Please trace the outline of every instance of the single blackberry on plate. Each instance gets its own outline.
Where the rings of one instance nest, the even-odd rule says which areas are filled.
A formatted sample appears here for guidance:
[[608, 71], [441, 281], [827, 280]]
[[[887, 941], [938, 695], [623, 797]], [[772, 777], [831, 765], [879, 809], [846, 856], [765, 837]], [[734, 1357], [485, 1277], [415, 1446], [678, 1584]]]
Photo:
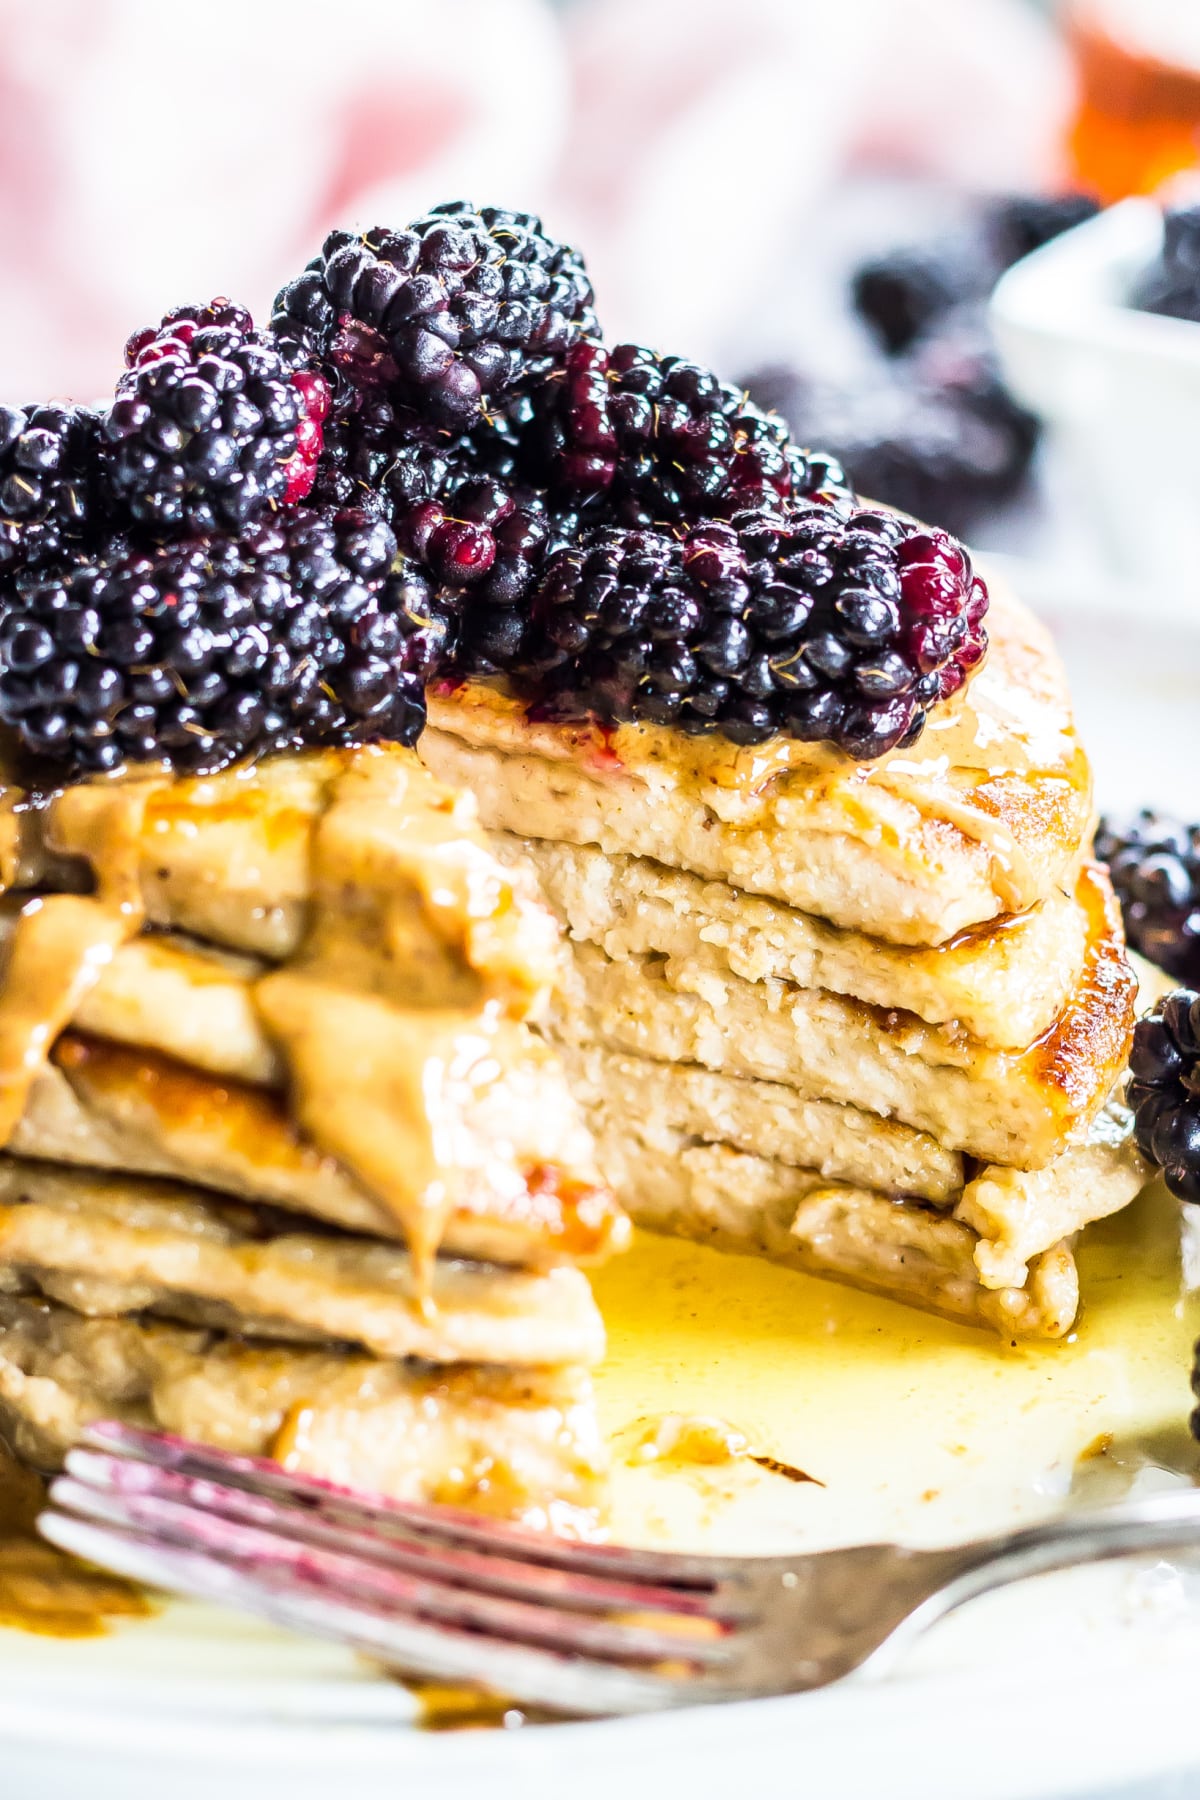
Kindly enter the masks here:
[[103, 522], [97, 482], [99, 417], [93, 412], [73, 406], [38, 405], [23, 407], [0, 406], [0, 575], [58, 560], [99, 535]]
[[1200, 988], [1200, 824], [1189, 825], [1145, 809], [1130, 820], [1102, 819], [1096, 838], [1096, 855], [1107, 864], [1122, 908], [1127, 938], [1135, 950], [1176, 978]]
[[584, 530], [576, 544], [552, 553], [533, 599], [531, 627], [519, 649], [514, 677], [542, 717], [650, 721], [754, 744], [778, 733], [809, 741], [828, 741], [858, 761], [877, 757], [918, 737], [930, 707], [955, 693], [985, 652], [986, 589], [973, 574], [967, 553], [949, 537], [866, 507], [840, 513], [818, 501], [698, 523], [680, 534], [608, 525]]
[[1127, 1098], [1135, 1116], [1135, 1136], [1141, 1152], [1161, 1169], [1168, 1189], [1180, 1199], [1200, 1204], [1200, 992], [1182, 987], [1167, 996], [1135, 1025]]
[[70, 775], [113, 769], [128, 761], [164, 758], [183, 770], [213, 770], [243, 755], [296, 744], [392, 739], [411, 744], [424, 722], [423, 682], [445, 656], [452, 631], [427, 578], [401, 558], [389, 526], [358, 513], [322, 514], [297, 506], [236, 536], [221, 534], [115, 553], [48, 576], [9, 603], [0, 622], [0, 716], [26, 749]]
[[535, 216], [459, 202], [439, 207], [404, 230], [376, 228], [361, 235], [342, 230], [331, 232], [317, 258], [277, 295], [272, 325], [281, 338], [296, 341], [334, 366], [353, 390], [382, 391], [439, 427], [464, 431], [504, 397], [529, 389], [561, 363], [572, 343], [596, 329], [591, 285], [579, 254], [549, 238]]
[[606, 516], [628, 526], [670, 525], [762, 503], [827, 495], [848, 500], [840, 470], [831, 459], [812, 458], [792, 444], [784, 421], [751, 403], [742, 389], [720, 381], [700, 365], [624, 343], [611, 350], [590, 340], [579, 343], [568, 354], [562, 376], [546, 383], [534, 400], [528, 436], [533, 471], [552, 491], [579, 506], [593, 505]]
[[961, 306], [982, 304], [1006, 268], [1098, 211], [1098, 202], [1082, 193], [1053, 196], [1015, 194], [988, 203], [968, 221], [921, 242], [898, 246], [859, 264], [851, 279], [851, 293], [855, 309], [889, 355], [904, 354]]
[[290, 505], [305, 497], [313, 485], [329, 401], [328, 382], [295, 345], [280, 343], [271, 333], [255, 331], [248, 312], [220, 298], [205, 306], [175, 308], [158, 326], [132, 335], [125, 349], [127, 368], [101, 426], [105, 479], [116, 513], [157, 536], [239, 529], [272, 506]]

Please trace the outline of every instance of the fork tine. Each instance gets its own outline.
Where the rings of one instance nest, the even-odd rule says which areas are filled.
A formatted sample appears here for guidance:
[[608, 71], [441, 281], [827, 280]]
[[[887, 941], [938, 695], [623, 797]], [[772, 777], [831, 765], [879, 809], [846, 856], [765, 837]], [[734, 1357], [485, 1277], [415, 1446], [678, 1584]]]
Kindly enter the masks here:
[[580, 1611], [642, 1610], [698, 1616], [729, 1624], [744, 1615], [744, 1602], [731, 1588], [704, 1591], [631, 1583], [513, 1560], [498, 1545], [495, 1551], [482, 1552], [415, 1536], [384, 1535], [371, 1528], [345, 1525], [277, 1498], [191, 1476], [169, 1469], [85, 1449], [68, 1452], [66, 1472], [83, 1486], [133, 1499], [147, 1497], [185, 1504], [233, 1524], [256, 1526], [297, 1543], [350, 1554], [383, 1566], [489, 1594]]
[[[708, 1664], [727, 1661], [730, 1653], [720, 1628], [709, 1621], [691, 1621], [673, 1631], [648, 1623], [633, 1623], [511, 1598], [498, 1598], [423, 1574], [416, 1577], [349, 1553], [321, 1548], [254, 1525], [239, 1524], [186, 1503], [146, 1494], [126, 1495], [87, 1487], [67, 1475], [53, 1482], [49, 1495], [54, 1506], [102, 1524], [150, 1535], [163, 1544], [208, 1555], [270, 1581], [286, 1581], [396, 1616], [443, 1623], [514, 1643], [552, 1648], [576, 1655], [623, 1662], [654, 1662], [670, 1659]], [[693, 1636], [687, 1626], [708, 1626], [711, 1637]]]
[[428, 1679], [468, 1683], [525, 1703], [582, 1716], [637, 1713], [733, 1696], [717, 1686], [700, 1688], [695, 1679], [669, 1673], [632, 1670], [578, 1656], [511, 1644], [439, 1623], [389, 1615], [363, 1605], [353, 1605], [291, 1577], [279, 1584], [208, 1554], [200, 1554], [49, 1510], [39, 1518], [39, 1529], [50, 1542], [75, 1555], [150, 1586], [253, 1613], [286, 1628], [343, 1642], [383, 1663]]
[[710, 1589], [723, 1580], [737, 1581], [744, 1564], [738, 1559], [652, 1551], [563, 1539], [454, 1507], [368, 1496], [313, 1476], [295, 1474], [266, 1459], [233, 1454], [167, 1434], [150, 1432], [107, 1420], [87, 1427], [80, 1442], [119, 1456], [262, 1495], [268, 1495], [380, 1535], [399, 1533], [469, 1546], [544, 1567], [676, 1587]]

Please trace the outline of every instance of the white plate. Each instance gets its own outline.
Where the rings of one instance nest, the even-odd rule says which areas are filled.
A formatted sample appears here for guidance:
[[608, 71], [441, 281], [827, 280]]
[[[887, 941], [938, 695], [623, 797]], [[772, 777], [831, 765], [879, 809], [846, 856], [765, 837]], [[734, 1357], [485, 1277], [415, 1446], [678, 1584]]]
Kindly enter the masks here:
[[1193, 616], [1198, 597], [1200, 455], [1194, 426], [1200, 401], [1200, 328], [1195, 323], [1141, 312], [1128, 305], [1129, 294], [1160, 252], [1163, 218], [1156, 202], [1135, 198], [1108, 209], [1019, 262], [1000, 280], [990, 303], [991, 319], [1007, 382], [1019, 398], [1045, 421], [1065, 469], [1091, 506], [1093, 533], [1125, 578], [1151, 582], [1148, 600], [1182, 620]]
[[[977, 1604], [937, 1629], [889, 1678], [793, 1699], [628, 1722], [444, 1735], [411, 1730], [413, 1701], [345, 1654], [203, 1608], [180, 1605], [93, 1642], [67, 1643], [0, 1630], [0, 1794], [7, 1800], [199, 1800], [436, 1794], [438, 1800], [563, 1800], [676, 1790], [689, 1796], [800, 1790], [817, 1800], [1033, 1800], [1113, 1793], [1200, 1770], [1200, 1561], [1055, 1575]], [[1022, 1358], [959, 1329], [784, 1272], [666, 1245], [653, 1249], [664, 1331], [651, 1385], [680, 1409], [771, 1416], [772, 1446], [843, 1475], [824, 1489], [714, 1482], [687, 1515], [698, 1536], [751, 1548], [812, 1541], [924, 1518], [933, 1537], [1044, 1511], [1071, 1485], [1074, 1452], [1099, 1429], [1128, 1429], [1148, 1448], [1109, 1478], [1118, 1487], [1152, 1451], [1156, 1428], [1183, 1444], [1190, 1323], [1176, 1276], [1168, 1270], [1147, 1303], [1116, 1313], [1102, 1296], [1076, 1343]], [[1200, 631], [1097, 610], [1075, 595], [1034, 595], [1054, 624], [1072, 673], [1082, 728], [1096, 761], [1101, 804], [1160, 803], [1200, 817]], [[619, 1300], [622, 1276], [605, 1272], [600, 1297], [614, 1305], [612, 1355], [599, 1395], [607, 1426], [628, 1424], [637, 1411], [640, 1375]], [[1120, 1296], [1122, 1267], [1140, 1256], [1132, 1230], [1101, 1226], [1093, 1286]], [[775, 1305], [766, 1363], [740, 1363], [760, 1295]], [[1156, 1236], [1145, 1257], [1172, 1255], [1177, 1214], [1161, 1196], [1148, 1211]], [[1182, 1477], [1148, 1467], [1135, 1477], [1140, 1487]], [[827, 1405], [814, 1374], [823, 1355], [830, 1379]], [[727, 1328], [705, 1336], [705, 1308]]]

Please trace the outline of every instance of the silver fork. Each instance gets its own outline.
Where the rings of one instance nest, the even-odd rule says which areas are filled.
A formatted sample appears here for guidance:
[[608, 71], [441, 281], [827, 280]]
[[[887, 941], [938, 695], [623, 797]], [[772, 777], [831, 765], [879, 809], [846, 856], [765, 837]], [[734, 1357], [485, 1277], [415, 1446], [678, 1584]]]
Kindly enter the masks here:
[[282, 1470], [278, 1465], [115, 1424], [100, 1424], [69, 1455], [38, 1527], [49, 1541], [96, 1564], [159, 1588], [248, 1611], [284, 1627], [341, 1641], [403, 1673], [482, 1688], [523, 1703], [573, 1715], [615, 1715], [815, 1689], [868, 1665], [873, 1672], [933, 1623], [969, 1599], [1017, 1579], [1070, 1565], [1200, 1545], [1200, 1488], [1174, 1490], [1107, 1510], [1070, 1516], [994, 1538], [933, 1551], [878, 1544], [790, 1557], [735, 1558], [688, 1555], [564, 1541], [451, 1508], [380, 1500]]

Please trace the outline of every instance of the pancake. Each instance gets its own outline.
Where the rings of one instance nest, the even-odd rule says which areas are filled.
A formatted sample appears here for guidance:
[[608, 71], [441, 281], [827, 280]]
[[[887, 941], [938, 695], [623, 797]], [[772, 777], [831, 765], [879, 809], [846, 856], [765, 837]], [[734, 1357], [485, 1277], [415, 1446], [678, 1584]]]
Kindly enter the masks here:
[[555, 1039], [562, 1061], [587, 1118], [652, 1119], [689, 1141], [713, 1141], [796, 1168], [818, 1171], [823, 1178], [881, 1187], [895, 1193], [944, 1202], [961, 1190], [965, 1179], [963, 1158], [924, 1133], [849, 1105], [802, 1098], [792, 1086], [717, 1073], [693, 1064], [660, 1062], [592, 1044], [579, 1046]]
[[832, 1183], [820, 1173], [697, 1139], [654, 1120], [634, 1119], [600, 1105], [591, 1115], [603, 1166], [642, 1226], [849, 1282], [962, 1321], [1018, 1336], [1059, 1337], [1074, 1323], [1080, 1295], [1069, 1240], [1085, 1223], [1118, 1210], [1134, 1198], [1148, 1177], [1133, 1144], [1128, 1113], [1118, 1109], [1098, 1122], [1086, 1143], [1066, 1153], [1048, 1169], [1031, 1174], [987, 1167], [941, 1205], [903, 1199], [864, 1184]]
[[[52, 1063], [40, 1073], [9, 1145], [20, 1156], [98, 1168], [181, 1178], [232, 1196], [284, 1207], [342, 1227], [396, 1241], [403, 1237], [399, 1224], [342, 1166], [299, 1134], [280, 1098], [236, 1083], [224, 1083], [164, 1058], [70, 1035], [57, 1045]], [[593, 1182], [574, 1181], [548, 1163], [531, 1166], [528, 1178], [501, 1201], [490, 1184], [464, 1190], [446, 1220], [442, 1243], [452, 1253], [493, 1261], [541, 1267], [568, 1260], [593, 1261], [625, 1246], [629, 1227], [613, 1197]], [[557, 1129], [552, 1113], [543, 1121], [547, 1138]], [[572, 1132], [584, 1129], [572, 1108]]]
[[67, 787], [21, 818], [21, 852], [4, 866], [14, 881], [32, 870], [31, 841], [44, 850], [37, 892], [8, 895], [0, 938], [0, 1422], [25, 1456], [54, 1463], [88, 1418], [112, 1414], [276, 1457], [314, 1473], [391, 1493], [454, 1499], [556, 1527], [596, 1501], [602, 1466], [584, 1370], [603, 1353], [603, 1326], [577, 1262], [627, 1242], [630, 1225], [597, 1171], [592, 1140], [551, 1048], [533, 1028], [562, 965], [556, 923], [527, 876], [505, 869], [478, 828], [470, 799], [440, 787], [409, 750], [295, 753], [203, 782], [148, 768]]
[[0, 1294], [0, 1430], [21, 1458], [46, 1471], [57, 1468], [86, 1425], [105, 1418], [176, 1433], [235, 1453], [273, 1457], [289, 1469], [398, 1499], [466, 1505], [535, 1526], [588, 1530], [601, 1497], [606, 1458], [595, 1420], [588, 1377], [581, 1370], [442, 1369], [419, 1363], [382, 1362], [362, 1355], [242, 1342], [150, 1318], [85, 1318], [46, 1300]]
[[744, 750], [717, 736], [691, 738], [665, 727], [630, 725], [609, 729], [536, 723], [495, 684], [473, 682], [429, 696], [429, 724], [419, 754], [436, 775], [474, 792], [486, 828], [643, 857], [775, 899], [844, 927], [898, 944], [941, 945], [969, 928], [1034, 907], [1061, 887], [1090, 833], [1092, 814], [1090, 768], [1076, 737], [1063, 671], [1046, 632], [1012, 596], [997, 588], [989, 617], [990, 655], [964, 690], [933, 713], [917, 745], [859, 765], [828, 748], [781, 738]]
[[1083, 978], [1052, 1030], [1023, 1053], [995, 1051], [958, 1031], [785, 982], [748, 982], [730, 973], [717, 952], [675, 961], [655, 954], [612, 959], [594, 944], [575, 945], [575, 984], [553, 1028], [563, 1039], [599, 1043], [665, 1062], [693, 1063], [734, 1076], [783, 1083], [807, 1098], [827, 1099], [903, 1121], [953, 1150], [1021, 1168], [1044, 1167], [1081, 1133], [1104, 1103], [1125, 1063], [1131, 1037], [1136, 979], [1126, 962], [1120, 916], [1105, 872], [1090, 864], [1080, 880], [1089, 915], [1090, 936]]
[[864, 933], [841, 931], [822, 920], [779, 903], [639, 857], [605, 855], [595, 848], [498, 834], [492, 840], [505, 862], [525, 862], [536, 872], [544, 894], [573, 938], [600, 945], [611, 958], [659, 951], [677, 962], [707, 958], [747, 981], [782, 981], [856, 998], [876, 1007], [910, 1012], [933, 1024], [956, 1024], [983, 1043], [1003, 1049], [1023, 1049], [1052, 1026], [1082, 976], [1088, 937], [1087, 915], [1071, 891], [1056, 891], [1025, 914], [1011, 915], [935, 948], [900, 947]]
[[[521, 1366], [595, 1362], [603, 1350], [603, 1329], [583, 1275], [569, 1267], [539, 1275], [442, 1258], [435, 1263], [430, 1306], [421, 1308], [411, 1260], [401, 1248], [341, 1234], [314, 1235], [294, 1221], [265, 1233], [252, 1209], [220, 1201], [178, 1184], [84, 1172], [0, 1157], [0, 1268], [34, 1278], [42, 1288], [80, 1312], [141, 1311], [180, 1295], [220, 1303], [244, 1319], [299, 1326], [303, 1332], [357, 1345], [384, 1359], [420, 1358], [437, 1363], [482, 1362]], [[131, 1290], [117, 1306], [112, 1295], [124, 1284]]]
[[[318, 750], [279, 754], [208, 777], [143, 777], [147, 788], [130, 843], [131, 875], [150, 925], [173, 927], [223, 946], [280, 961], [296, 955], [312, 923], [316, 843], [336, 805], [339, 837], [357, 839], [365, 887], [386, 868], [396, 889], [412, 893], [408, 927], [421, 941], [428, 986], [450, 995], [460, 984], [461, 960], [486, 977], [512, 1011], [528, 1010], [556, 977], [557, 935], [530, 882], [498, 867], [478, 828], [472, 797], [437, 784], [410, 751], [377, 746], [358, 751]], [[40, 844], [40, 862], [27, 852], [16, 874], [48, 891], [84, 884], [96, 784], [84, 782], [57, 792], [25, 817], [24, 835]], [[438, 925], [438, 891], [470, 895], [470, 905], [455, 923], [451, 909], [441, 917], [462, 949], [456, 956]]]

